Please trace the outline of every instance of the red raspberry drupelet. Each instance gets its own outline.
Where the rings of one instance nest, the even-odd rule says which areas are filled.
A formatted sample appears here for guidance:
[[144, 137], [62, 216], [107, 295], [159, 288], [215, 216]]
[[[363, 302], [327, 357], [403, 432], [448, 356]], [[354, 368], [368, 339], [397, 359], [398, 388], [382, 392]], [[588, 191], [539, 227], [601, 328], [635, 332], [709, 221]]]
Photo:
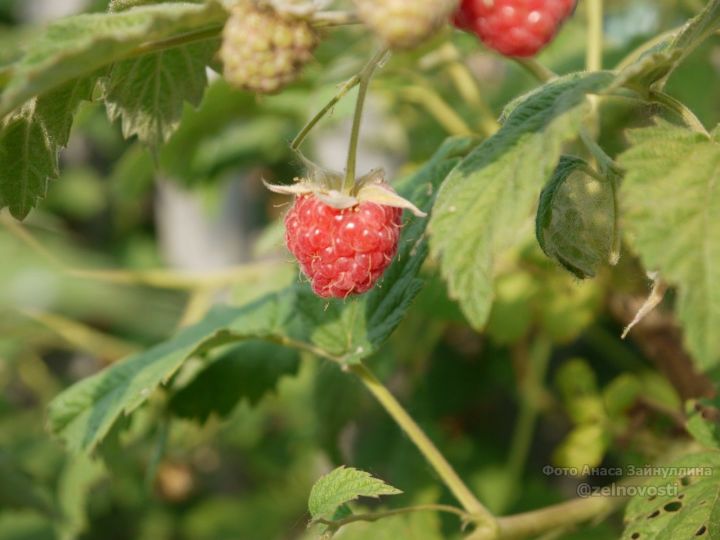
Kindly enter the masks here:
[[402, 209], [370, 202], [361, 202], [354, 207], [341, 210], [326, 204], [313, 195], [302, 195], [297, 197], [285, 219], [287, 247], [297, 259], [304, 274], [310, 279], [313, 291], [323, 298], [345, 298], [350, 295], [361, 294], [372, 288], [392, 261], [397, 252], [400, 234]]
[[519, 57], [533, 56], [552, 40], [561, 25], [572, 13], [577, 0], [463, 0], [459, 9], [455, 14], [454, 23], [457, 27], [476, 34], [482, 42], [506, 56]]

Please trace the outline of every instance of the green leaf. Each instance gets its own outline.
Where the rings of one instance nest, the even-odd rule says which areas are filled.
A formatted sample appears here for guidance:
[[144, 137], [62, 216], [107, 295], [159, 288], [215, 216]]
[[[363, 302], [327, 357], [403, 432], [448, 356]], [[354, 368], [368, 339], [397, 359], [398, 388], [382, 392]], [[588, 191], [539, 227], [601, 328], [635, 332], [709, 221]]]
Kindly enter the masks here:
[[674, 51], [663, 50], [669, 48], [669, 42], [657, 46], [644, 54], [637, 60], [620, 71], [610, 90], [614, 90], [625, 87], [634, 90], [643, 95], [647, 94], [649, 89], [652, 85], [668, 76], [682, 57], [682, 52], [678, 50]]
[[342, 534], [337, 536], [343, 540], [397, 540], [401, 539], [424, 540], [441, 540], [453, 537], [443, 533], [440, 517], [437, 513], [429, 512], [414, 512], [409, 514], [387, 517], [374, 522], [356, 522], [343, 526]]
[[136, 135], [143, 143], [156, 147], [165, 142], [177, 130], [185, 102], [198, 107], [207, 84], [206, 68], [219, 44], [213, 40], [196, 44], [179, 47], [143, 56], [115, 64], [103, 84], [108, 114], [113, 121], [121, 118], [123, 135], [128, 138]]
[[0, 97], [0, 117], [19, 107], [34, 96], [48, 92], [73, 79], [88, 75], [102, 67], [126, 59], [134, 53], [142, 53], [137, 47], [148, 42], [165, 40], [184, 34], [206, 30], [210, 27], [221, 27], [226, 17], [224, 9], [216, 2], [201, 5], [183, 2], [139, 7], [120, 13], [76, 15], [50, 24], [42, 35], [30, 42], [24, 57], [13, 66], [11, 78]]
[[360, 497], [372, 497], [376, 498], [383, 495], [395, 495], [403, 492], [379, 479], [373, 477], [369, 473], [352, 468], [341, 466], [322, 477], [314, 484], [309, 497], [308, 506], [312, 519], [316, 520], [322, 518], [327, 519], [331, 517], [339, 506], [355, 500]]
[[705, 447], [712, 449], [720, 449], [720, 409], [718, 409], [718, 401], [713, 402], [710, 400], [702, 399], [697, 401], [689, 401], [686, 408], [687, 416], [686, 429], [692, 436], [696, 440]]
[[120, 417], [131, 412], [145, 402], [152, 392], [172, 377], [187, 358], [215, 346], [242, 339], [259, 338], [283, 340], [292, 332], [294, 296], [284, 292], [268, 296], [243, 308], [220, 307], [213, 310], [197, 325], [186, 328], [170, 340], [115, 364], [109, 368], [70, 387], [54, 399], [49, 406], [48, 424], [51, 432], [61, 437], [72, 451], [92, 451]]
[[79, 456], [68, 460], [62, 472], [58, 482], [57, 499], [62, 516], [62, 521], [57, 524], [59, 536], [63, 540], [69, 540], [77, 538], [86, 528], [88, 524], [87, 513], [87, 508], [91, 490], [96, 484], [106, 476], [107, 472], [102, 462], [98, 460], [92, 460], [86, 456]]
[[588, 74], [574, 74], [552, 81], [524, 98], [508, 116], [501, 130], [473, 151], [450, 176], [441, 189], [432, 217], [430, 226], [432, 251], [440, 260], [443, 273], [448, 282], [451, 296], [459, 301], [464, 312], [473, 326], [482, 327], [488, 318], [493, 294], [493, 282], [498, 272], [498, 261], [504, 252], [515, 245], [525, 230], [541, 187], [548, 180], [560, 157], [563, 144], [576, 136], [587, 108], [585, 95], [605, 88], [612, 80], [612, 74], [600, 72]]
[[659, 120], [655, 126], [630, 131], [628, 135], [631, 147], [619, 157], [619, 163], [627, 171], [621, 190], [624, 222], [631, 244], [640, 255], [646, 268], [652, 271], [659, 271], [664, 280], [680, 288], [676, 309], [683, 325], [686, 345], [701, 369], [708, 369], [720, 363], [720, 292], [720, 189], [717, 182], [720, 177], [720, 144], [704, 135]]
[[297, 352], [275, 344], [258, 341], [249, 341], [232, 347], [217, 357], [188, 384], [173, 395], [169, 404], [172, 411], [179, 416], [198, 420], [203, 423], [214, 413], [222, 417], [227, 416], [241, 400], [246, 399], [252, 405], [257, 404], [265, 394], [274, 390], [282, 377], [297, 374], [299, 359]]
[[59, 147], [67, 146], [75, 114], [81, 101], [90, 101], [97, 81], [97, 76], [91, 76], [74, 79], [41, 96], [37, 99], [36, 112], [44, 124], [53, 143]]
[[25, 104], [22, 108], [7, 116], [0, 123], [0, 209], [6, 205], [17, 219], [23, 219], [46, 193], [49, 180], [58, 178], [58, 153], [60, 148], [67, 145], [74, 116], [81, 101], [91, 99], [96, 80], [94, 76], [84, 78], [73, 80], [40, 97]]
[[659, 469], [660, 473], [655, 476], [644, 486], [637, 486], [639, 494], [632, 498], [626, 509], [625, 517], [626, 527], [621, 540], [674, 540], [682, 538], [716, 538], [720, 529], [720, 452], [706, 452], [683, 457]]
[[711, 0], [697, 16], [692, 19], [676, 33], [668, 37], [645, 52], [636, 60], [621, 70], [613, 84], [612, 90], [624, 86], [645, 94], [654, 84], [664, 82], [679, 64], [693, 52], [699, 45], [720, 28], [720, 0]]
[[33, 509], [47, 516], [51, 516], [55, 513], [50, 496], [38, 481], [20, 469], [20, 465], [8, 454], [3, 451], [0, 455], [0, 477], [2, 481], [0, 485], [0, 508]]
[[57, 148], [43, 123], [36, 114], [36, 102], [31, 102], [5, 119], [0, 124], [0, 208], [8, 207], [12, 215], [18, 219], [24, 219], [30, 211], [46, 193], [48, 180], [56, 178], [58, 174], [58, 165]]
[[334, 464], [343, 462], [340, 441], [342, 431], [350, 422], [358, 417], [360, 411], [366, 395], [361, 383], [354, 377], [349, 377], [338, 367], [329, 363], [316, 370], [313, 382], [312, 395], [312, 407], [317, 419], [317, 439]]
[[547, 256], [556, 261], [580, 279], [594, 277], [598, 269], [613, 258], [615, 240], [616, 208], [614, 190], [611, 179], [601, 179], [583, 159], [571, 156], [563, 156], [550, 181], [541, 193], [536, 221], [536, 236], [541, 247]]

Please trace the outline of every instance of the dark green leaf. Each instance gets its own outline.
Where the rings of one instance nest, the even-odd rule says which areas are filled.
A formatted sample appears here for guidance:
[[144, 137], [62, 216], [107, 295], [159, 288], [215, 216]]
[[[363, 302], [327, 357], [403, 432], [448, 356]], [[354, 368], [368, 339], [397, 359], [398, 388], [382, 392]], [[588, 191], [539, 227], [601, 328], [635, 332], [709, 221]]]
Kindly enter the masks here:
[[14, 217], [22, 220], [46, 193], [48, 180], [56, 178], [58, 174], [57, 146], [50, 137], [45, 125], [38, 119], [35, 102], [31, 102], [0, 122], [0, 208], [7, 206]]
[[195, 419], [204, 422], [214, 413], [222, 417], [227, 416], [241, 400], [247, 399], [250, 404], [256, 404], [265, 394], [274, 390], [282, 376], [296, 375], [299, 364], [298, 353], [294, 350], [270, 343], [258, 341], [249, 341], [232, 347], [211, 361], [210, 365], [204, 369], [187, 385], [174, 394], [170, 402], [170, 407], [174, 413], [182, 417]]
[[70, 387], [53, 400], [49, 408], [49, 426], [51, 431], [65, 440], [70, 449], [76, 451], [91, 451], [121, 416], [130, 413], [144, 402], [157, 387], [168, 380], [188, 358], [209, 348], [233, 341], [252, 338], [284, 340], [294, 330], [293, 318], [294, 294], [287, 292], [268, 296], [243, 308], [219, 307], [210, 312], [203, 321], [182, 331], [175, 337], [159, 345], [113, 365], [109, 368]]
[[107, 79], [103, 84], [108, 113], [111, 120], [121, 119], [123, 134], [127, 139], [135, 135], [144, 143], [157, 147], [168, 139], [178, 127], [185, 102], [195, 106], [200, 104], [207, 82], [206, 68], [219, 44], [213, 40], [162, 51], [117, 63], [113, 66]]
[[601, 179], [583, 159], [571, 156], [563, 156], [550, 181], [541, 193], [536, 220], [536, 236], [541, 247], [547, 256], [555, 260], [579, 278], [583, 279], [594, 276], [600, 266], [609, 262], [613, 257], [616, 217], [614, 189], [610, 179]]

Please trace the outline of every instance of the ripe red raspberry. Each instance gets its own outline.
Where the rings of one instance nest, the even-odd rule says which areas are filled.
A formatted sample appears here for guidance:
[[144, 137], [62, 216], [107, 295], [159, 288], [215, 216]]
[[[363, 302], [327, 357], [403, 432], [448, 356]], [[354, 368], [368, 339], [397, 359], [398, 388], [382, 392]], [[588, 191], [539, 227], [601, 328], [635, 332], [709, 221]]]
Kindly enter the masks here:
[[576, 0], [463, 0], [461, 5], [454, 18], [454, 24], [460, 28], [476, 34], [484, 44], [506, 56], [521, 57], [533, 56], [552, 40], [561, 25], [572, 13], [576, 4]]
[[400, 234], [402, 209], [366, 201], [346, 209], [337, 209], [323, 202], [313, 194], [299, 195], [285, 218], [287, 247], [297, 259], [303, 272], [311, 281], [313, 292], [324, 298], [344, 298], [350, 295], [364, 293], [372, 288], [389, 265], [397, 252]]

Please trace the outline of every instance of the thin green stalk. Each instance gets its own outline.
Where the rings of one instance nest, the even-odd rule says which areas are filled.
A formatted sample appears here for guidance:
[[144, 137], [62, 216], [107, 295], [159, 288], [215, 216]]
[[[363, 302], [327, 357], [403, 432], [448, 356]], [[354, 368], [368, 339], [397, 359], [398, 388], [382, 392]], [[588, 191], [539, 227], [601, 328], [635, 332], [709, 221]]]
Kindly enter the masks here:
[[[603, 54], [603, 0], [588, 0], [586, 4], [587, 16], [587, 36], [586, 59], [586, 69], [589, 73], [602, 70]], [[599, 129], [598, 108], [599, 110], [599, 97], [595, 95], [587, 95], [590, 106], [589, 123], [592, 127], [593, 132], [597, 133]]]
[[663, 92], [651, 90], [649, 94], [650, 100], [662, 105], [668, 109], [674, 112], [681, 117], [688, 127], [699, 133], [709, 137], [709, 133], [705, 127], [695, 114], [683, 103], [671, 96]]
[[528, 369], [527, 373], [520, 386], [520, 409], [511, 444], [507, 466], [511, 485], [516, 487], [522, 476], [531, 446], [536, 423], [539, 413], [538, 407], [539, 397], [543, 390], [543, 385], [552, 351], [551, 343], [543, 337], [539, 337], [532, 343], [529, 352], [523, 346], [520, 351], [522, 358]]
[[452, 506], [439, 504], [425, 504], [395, 509], [391, 510], [352, 515], [346, 518], [334, 520], [319, 519], [315, 522], [326, 525], [336, 530], [345, 525], [360, 521], [367, 522], [373, 522], [385, 518], [410, 513], [431, 511], [455, 514], [465, 521], [472, 521], [475, 517], [461, 509]]
[[125, 56], [127, 59], [139, 57], [150, 53], [157, 52], [185, 45], [218, 38], [222, 31], [224, 25], [215, 25], [210, 27], [182, 34], [158, 41], [147, 42], [138, 46]]
[[603, 51], [603, 0], [587, 0], [586, 5], [588, 21], [588, 40], [586, 54], [586, 67], [587, 71], [598, 71], [602, 69]]
[[290, 146], [293, 151], [297, 151], [308, 135], [313, 128], [346, 94], [360, 82], [360, 74], [356, 74], [342, 85], [339, 91], [302, 129], [292, 141]]
[[494, 535], [497, 529], [494, 516], [489, 512], [468, 488], [442, 454], [397, 400], [366, 366], [359, 364], [348, 367], [350, 371], [357, 375], [362, 382], [417, 447], [465, 510], [476, 518], [479, 529]]
[[626, 502], [627, 498], [620, 496], [603, 496], [597, 495], [576, 499], [537, 510], [504, 517], [497, 518], [498, 529], [494, 534], [481, 530], [477, 530], [467, 536], [465, 540], [523, 540], [531, 538], [536, 538], [540, 535], [578, 525], [610, 514], [618, 509]]
[[353, 121], [348, 153], [345, 180], [342, 187], [344, 192], [348, 192], [354, 184], [355, 180], [357, 153], [357, 148], [359, 140], [359, 134], [366, 97], [369, 85], [373, 75], [377, 67], [388, 54], [387, 49], [382, 49], [372, 57], [368, 63], [359, 74], [359, 89]]
[[512, 58], [516, 63], [530, 73], [534, 78], [543, 83], [547, 82], [557, 77], [557, 74], [533, 58]]
[[[624, 503], [625, 499], [621, 497], [603, 496], [592, 496], [587, 498], [577, 499], [538, 510], [523, 513], [498, 519], [500, 531], [499, 540], [522, 540], [535, 537], [540, 534], [560, 528], [564, 528], [589, 521], [597, 517], [611, 513]], [[479, 536], [477, 540], [482, 540]]]
[[166, 452], [169, 438], [171, 423], [170, 417], [165, 413], [160, 420], [157, 429], [157, 439], [146, 470], [145, 479], [145, 485], [147, 492], [152, 492], [158, 469], [161, 462]]
[[424, 107], [447, 132], [452, 135], [469, 135], [474, 132], [458, 113], [444, 101], [440, 95], [431, 88], [424, 86], [409, 86], [401, 89], [401, 95], [406, 99], [416, 103]]

